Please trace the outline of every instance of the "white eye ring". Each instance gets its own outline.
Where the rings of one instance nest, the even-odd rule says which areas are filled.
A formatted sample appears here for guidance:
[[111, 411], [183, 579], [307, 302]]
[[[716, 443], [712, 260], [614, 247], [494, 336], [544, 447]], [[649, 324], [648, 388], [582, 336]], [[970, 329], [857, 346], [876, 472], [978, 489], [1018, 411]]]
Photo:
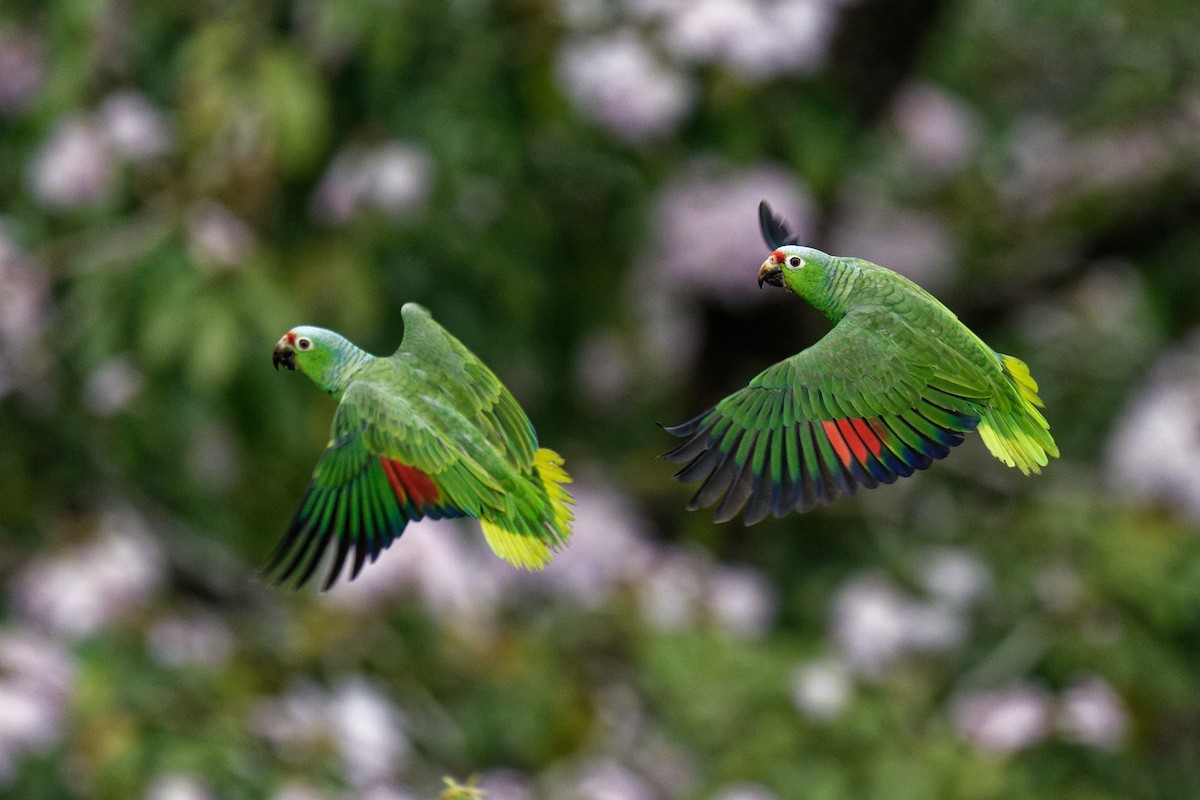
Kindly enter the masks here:
[[312, 349], [312, 341], [307, 338], [299, 338], [296, 342], [296, 346], [298, 350], [305, 351]]
[[804, 260], [797, 256], [791, 256], [786, 263], [789, 269], [793, 270], [802, 268], [805, 264]]

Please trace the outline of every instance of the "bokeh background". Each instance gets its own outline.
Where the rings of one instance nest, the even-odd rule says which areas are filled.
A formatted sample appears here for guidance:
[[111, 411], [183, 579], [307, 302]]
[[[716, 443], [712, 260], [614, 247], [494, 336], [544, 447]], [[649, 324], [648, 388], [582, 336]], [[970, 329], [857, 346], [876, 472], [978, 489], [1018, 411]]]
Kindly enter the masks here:
[[[423, 800], [474, 774], [490, 800], [774, 800], [864, 798], [1182, 798], [1200, 794], [1200, 5], [1187, 0], [377, 0], [373, 2], [6, 0], [0, 21], [0, 796], [18, 798]], [[926, 473], [810, 513], [747, 528], [683, 510], [690, 493], [656, 457], [673, 443], [654, 423], [683, 421], [828, 329], [799, 299], [756, 286], [758, 200], [767, 198], [808, 244], [888, 264], [931, 289], [997, 349], [1024, 357], [1040, 382], [1063, 457], [1035, 479], [1007, 470], [972, 439]], [[390, 353], [402, 337], [398, 309], [419, 300], [505, 379], [578, 480], [575, 542], [542, 574], [518, 573], [487, 553], [475, 524], [417, 524], [358, 580], [323, 595], [276, 590], [255, 573], [294, 511], [326, 436], [334, 406], [302, 378], [270, 369], [271, 346], [293, 324], [331, 326], [373, 352]]]

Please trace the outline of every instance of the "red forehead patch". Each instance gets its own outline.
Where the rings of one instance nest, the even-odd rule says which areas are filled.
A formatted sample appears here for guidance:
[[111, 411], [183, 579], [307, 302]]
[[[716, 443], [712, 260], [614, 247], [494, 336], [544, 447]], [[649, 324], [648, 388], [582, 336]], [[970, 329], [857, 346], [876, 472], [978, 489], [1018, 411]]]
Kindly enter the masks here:
[[295, 345], [297, 336], [294, 332], [288, 332], [284, 337], [287, 343], [293, 346]]
[[771, 255], [771, 259], [777, 262], [781, 263], [786, 260], [786, 255], [780, 250], [775, 250]]

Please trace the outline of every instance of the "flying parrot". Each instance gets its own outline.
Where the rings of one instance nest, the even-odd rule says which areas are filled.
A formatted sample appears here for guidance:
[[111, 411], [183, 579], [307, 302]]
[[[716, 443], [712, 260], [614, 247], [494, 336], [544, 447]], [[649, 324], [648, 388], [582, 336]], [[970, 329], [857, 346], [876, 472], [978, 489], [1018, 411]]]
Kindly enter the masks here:
[[400, 309], [405, 330], [399, 349], [391, 357], [374, 357], [335, 332], [310, 326], [295, 327], [281, 338], [273, 350], [273, 365], [302, 372], [338, 402], [329, 441], [296, 514], [265, 571], [281, 584], [294, 577], [297, 588], [308, 582], [331, 544], [336, 546], [323, 588], [332, 587], [353, 549], [354, 559], [350, 579], [399, 537], [409, 521], [469, 516], [479, 520], [486, 540], [496, 554], [516, 566], [540, 570], [567, 543], [570, 533], [572, 499], [563, 485], [571, 481], [557, 452], [539, 447], [534, 427], [515, 399], [494, 374], [421, 306], [410, 302]]
[[665, 430], [688, 441], [662, 457], [684, 465], [674, 476], [685, 483], [703, 481], [688, 507], [693, 510], [720, 502], [713, 519], [729, 521], [744, 508], [744, 524], [799, 511], [905, 477], [945, 456], [976, 429], [990, 452], [1009, 466], [1033, 474], [1059, 454], [1028, 367], [1016, 357], [996, 353], [933, 296], [908, 279], [884, 267], [860, 259], [836, 257], [798, 244], [764, 201], [759, 207], [760, 227], [771, 253], [759, 268], [758, 281], [798, 294], [835, 323], [831, 331], [810, 347], [765, 369], [744, 387], [692, 419]]

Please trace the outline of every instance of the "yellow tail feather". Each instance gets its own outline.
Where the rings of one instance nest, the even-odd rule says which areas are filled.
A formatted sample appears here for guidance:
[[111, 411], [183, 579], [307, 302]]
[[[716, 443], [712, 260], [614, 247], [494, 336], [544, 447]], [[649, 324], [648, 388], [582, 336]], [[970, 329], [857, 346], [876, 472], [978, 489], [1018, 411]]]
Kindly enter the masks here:
[[1039, 409], [1045, 406], [1038, 395], [1038, 384], [1033, 378], [1027, 365], [1021, 360], [1009, 355], [1001, 355], [1001, 360], [1005, 368], [1014, 380], [1020, 395], [1027, 401]]
[[1049, 425], [1038, 409], [1044, 405], [1037, 393], [1038, 387], [1025, 363], [1013, 356], [1001, 355], [1002, 363], [1017, 392], [1015, 407], [1007, 412], [992, 408], [985, 412], [978, 428], [981, 437], [991, 453], [1010, 467], [1017, 467], [1023, 474], [1040, 473], [1040, 468], [1047, 465], [1049, 457], [1057, 457], [1059, 453], [1057, 446], [1049, 432]]
[[573, 519], [570, 505], [573, 501], [564, 484], [570, 483], [571, 479], [562, 466], [563, 458], [548, 448], [540, 448], [535, 455], [535, 471], [547, 496], [539, 519], [481, 520], [481, 526], [486, 540], [496, 555], [516, 566], [531, 570], [541, 569], [552, 560], [553, 554], [565, 546], [571, 533], [570, 524]]

